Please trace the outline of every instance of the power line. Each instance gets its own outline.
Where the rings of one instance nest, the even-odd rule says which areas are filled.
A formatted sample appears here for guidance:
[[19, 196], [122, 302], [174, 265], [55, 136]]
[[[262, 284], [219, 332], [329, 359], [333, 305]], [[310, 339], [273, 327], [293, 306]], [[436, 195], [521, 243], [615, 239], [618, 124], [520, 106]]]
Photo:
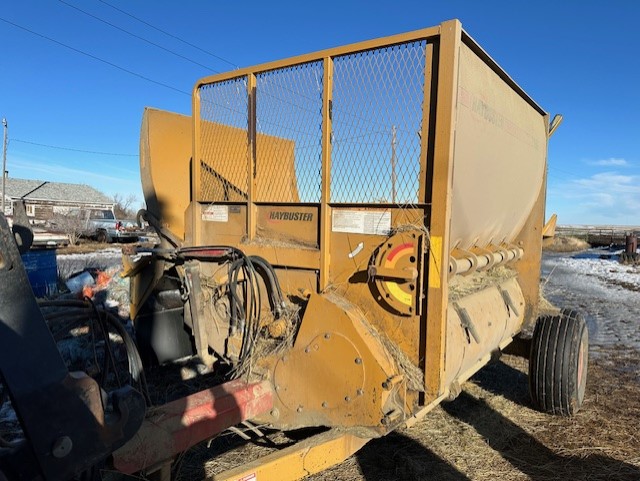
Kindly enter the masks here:
[[183, 59], [196, 65], [212, 71], [218, 74], [219, 72], [208, 66], [202, 64], [185, 56], [164, 47], [145, 38], [135, 34], [86, 11], [63, 0], [58, 0], [59, 2], [84, 14], [111, 27], [149, 44], [154, 46], [175, 56]]
[[86, 150], [75, 148], [59, 146], [45, 144], [24, 140], [12, 138], [10, 141], [50, 148], [62, 150], [93, 154], [109, 156], [135, 157], [138, 157], [138, 154], [132, 154], [118, 153]]
[[139, 22], [183, 43], [202, 52], [220, 60], [230, 65], [235, 68], [239, 68], [236, 64], [226, 59], [204, 49], [198, 46], [186, 41], [179, 37], [174, 35], [151, 24], [121, 9], [103, 0], [97, 0], [115, 10], [136, 20]]
[[86, 52], [34, 31], [10, 21], [4, 18], [0, 17], [0, 21], [4, 22], [38, 37], [42, 38], [80, 54], [93, 59], [129, 74], [152, 83], [191, 97], [191, 93], [177, 88], [159, 81], [157, 81], [138, 73], [125, 68], [106, 60]]

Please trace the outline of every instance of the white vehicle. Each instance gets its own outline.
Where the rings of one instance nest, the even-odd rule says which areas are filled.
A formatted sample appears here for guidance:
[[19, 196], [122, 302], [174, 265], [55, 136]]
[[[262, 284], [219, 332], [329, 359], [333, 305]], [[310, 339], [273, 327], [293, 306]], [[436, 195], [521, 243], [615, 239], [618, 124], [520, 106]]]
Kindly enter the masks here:
[[86, 217], [86, 226], [84, 230], [84, 235], [93, 238], [99, 242], [130, 241], [135, 241], [145, 233], [134, 220], [118, 220], [112, 210], [106, 209], [90, 209]]

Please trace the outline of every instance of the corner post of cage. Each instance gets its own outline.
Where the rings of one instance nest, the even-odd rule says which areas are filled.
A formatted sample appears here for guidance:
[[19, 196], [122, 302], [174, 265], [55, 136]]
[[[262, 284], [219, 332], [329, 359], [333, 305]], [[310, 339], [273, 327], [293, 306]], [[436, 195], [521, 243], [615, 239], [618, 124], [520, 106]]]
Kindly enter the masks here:
[[257, 196], [257, 182], [256, 178], [257, 166], [257, 81], [255, 73], [248, 73], [247, 78], [248, 112], [247, 175], [248, 183], [247, 216], [247, 236], [249, 240], [255, 239], [257, 220], [257, 209], [255, 204], [255, 200]]
[[431, 137], [431, 128], [433, 124], [434, 110], [435, 102], [432, 101], [434, 71], [433, 73], [435, 59], [434, 54], [434, 45], [432, 40], [428, 39], [425, 48], [424, 87], [422, 107], [422, 123], [420, 133], [420, 161], [419, 182], [418, 203], [427, 203], [427, 177], [429, 149], [432, 144]]
[[[542, 260], [543, 230], [546, 219], [546, 214], [545, 210], [546, 204], [548, 170], [548, 148], [549, 138], [547, 135], [545, 149], [545, 168], [543, 172], [543, 178], [538, 196], [524, 225], [516, 238], [514, 243], [524, 251], [523, 256], [513, 267], [518, 274], [517, 278], [525, 300], [524, 319], [523, 324], [525, 328], [534, 326], [539, 314], [540, 287], [539, 276]], [[549, 113], [544, 113], [543, 118], [545, 132], [549, 132]]]
[[199, 245], [200, 241], [201, 231], [200, 225], [198, 219], [199, 210], [198, 205], [202, 197], [201, 174], [201, 106], [200, 89], [202, 85], [199, 83], [194, 86], [192, 97], [192, 113], [193, 129], [192, 148], [191, 171], [191, 197], [190, 201], [191, 207], [190, 211], [192, 228], [192, 237], [191, 241], [193, 245]]
[[329, 204], [331, 197], [331, 149], [333, 86], [333, 58], [328, 56], [323, 59], [323, 68], [324, 72], [323, 79], [322, 116], [322, 127], [321, 180], [320, 227], [320, 254], [319, 291], [322, 291], [328, 287], [329, 282], [331, 223], [331, 208]]
[[429, 260], [428, 265], [426, 333], [425, 344], [425, 402], [429, 403], [445, 391], [444, 380], [448, 294], [449, 239], [450, 233], [455, 126], [456, 122], [456, 103], [458, 84], [459, 55], [462, 38], [462, 27], [457, 19], [441, 24], [438, 48], [438, 75], [434, 155], [431, 190], [429, 198], [431, 206]]

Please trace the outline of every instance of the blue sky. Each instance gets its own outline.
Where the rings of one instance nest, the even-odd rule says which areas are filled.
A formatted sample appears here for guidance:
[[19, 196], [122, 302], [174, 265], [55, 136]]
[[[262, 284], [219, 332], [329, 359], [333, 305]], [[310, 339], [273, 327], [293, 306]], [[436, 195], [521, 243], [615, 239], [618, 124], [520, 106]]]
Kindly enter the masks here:
[[[459, 18], [467, 31], [547, 112], [564, 114], [564, 122], [552, 138], [549, 147], [549, 183], [547, 213], [557, 212], [561, 224], [577, 223], [640, 225], [640, 27], [640, 2], [632, 1], [447, 1], [378, 1], [270, 2], [78, 0], [4, 0], [0, 18], [96, 57], [99, 61], [0, 20], [1, 58], [0, 69], [0, 115], [9, 121], [8, 171], [14, 177], [91, 184], [108, 194], [141, 195], [137, 157], [140, 123], [144, 105], [190, 114], [190, 91], [198, 77], [348, 43], [433, 26], [449, 18]], [[68, 6], [72, 5], [170, 51], [162, 50]], [[200, 48], [193, 48], [128, 16], [111, 5]], [[27, 142], [75, 149], [83, 152], [39, 146]], [[102, 155], [97, 152], [125, 155]]]

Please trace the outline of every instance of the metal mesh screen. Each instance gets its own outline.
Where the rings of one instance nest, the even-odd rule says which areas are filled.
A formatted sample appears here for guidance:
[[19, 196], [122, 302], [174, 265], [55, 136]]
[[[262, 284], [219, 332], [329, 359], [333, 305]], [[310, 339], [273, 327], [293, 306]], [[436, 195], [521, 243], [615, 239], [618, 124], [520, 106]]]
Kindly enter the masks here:
[[206, 85], [200, 88], [200, 103], [201, 187], [200, 201], [246, 201], [248, 185], [248, 108], [247, 82], [246, 76], [226, 81]]
[[422, 113], [426, 41], [419, 41], [336, 57], [334, 61], [333, 118], [331, 184], [331, 201], [342, 203], [390, 203], [407, 204], [416, 203], [418, 199]]
[[257, 184], [256, 202], [320, 202], [321, 169], [322, 105], [323, 64], [319, 61], [274, 70], [257, 75], [257, 154], [256, 167]]

